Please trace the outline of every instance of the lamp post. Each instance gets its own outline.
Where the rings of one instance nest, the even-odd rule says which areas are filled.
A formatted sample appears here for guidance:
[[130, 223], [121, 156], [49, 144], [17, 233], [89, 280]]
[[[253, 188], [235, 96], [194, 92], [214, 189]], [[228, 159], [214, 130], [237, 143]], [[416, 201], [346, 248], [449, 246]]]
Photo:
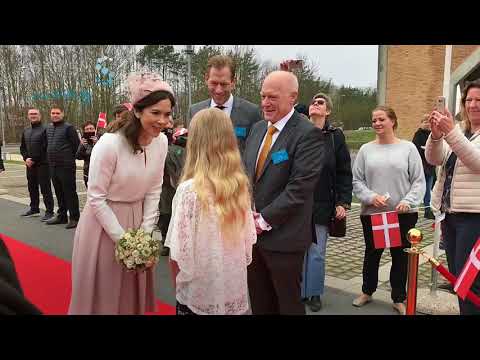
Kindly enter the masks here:
[[[187, 60], [188, 80], [188, 109], [190, 109], [192, 101], [191, 96], [191, 58], [194, 52], [194, 48], [193, 45], [186, 45], [185, 48], [185, 52], [187, 56]], [[187, 116], [189, 116], [189, 112], [188, 110]], [[188, 123], [190, 120], [190, 118], [188, 118]]]

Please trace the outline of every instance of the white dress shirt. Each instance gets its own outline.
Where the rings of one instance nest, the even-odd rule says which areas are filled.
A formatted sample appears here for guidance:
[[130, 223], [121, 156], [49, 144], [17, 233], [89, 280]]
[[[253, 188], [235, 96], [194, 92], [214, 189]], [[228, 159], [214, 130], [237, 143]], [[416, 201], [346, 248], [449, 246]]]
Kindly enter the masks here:
[[[222, 105], [220, 105], [226, 107], [222, 110], [230, 117], [232, 111], [233, 105], [233, 96], [231, 93], [230, 96], [228, 100]], [[213, 99], [211, 99], [210, 108], [212, 108], [218, 106]]]
[[[293, 114], [295, 110], [293, 107], [290, 112], [284, 117], [278, 121], [273, 125], [269, 120], [267, 130], [272, 124], [278, 131], [274, 133], [272, 137], [272, 142], [271, 146], [272, 148], [276, 140], [287, 123]], [[261, 214], [257, 220], [259, 225], [262, 230], [266, 231], [270, 231], [272, 228], [264, 219]], [[257, 155], [256, 166], [257, 166], [259, 156], [263, 147], [268, 131], [267, 131], [263, 139]]]

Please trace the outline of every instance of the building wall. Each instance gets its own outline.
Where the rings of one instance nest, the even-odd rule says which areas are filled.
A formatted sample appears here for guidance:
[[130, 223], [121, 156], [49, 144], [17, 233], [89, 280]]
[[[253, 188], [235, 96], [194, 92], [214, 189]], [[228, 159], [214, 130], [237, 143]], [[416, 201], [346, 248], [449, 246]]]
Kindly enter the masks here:
[[454, 72], [462, 62], [476, 50], [479, 46], [477, 45], [453, 45], [452, 54], [452, 72]]
[[[445, 54], [445, 45], [392, 45], [387, 47], [386, 87], [385, 104], [392, 107], [396, 112], [399, 122], [397, 133], [399, 137], [410, 140], [418, 127], [423, 114], [431, 111], [436, 97], [442, 95]], [[462, 62], [477, 49], [479, 45], [454, 45], [452, 49], [452, 61], [451, 72], [455, 71]]]

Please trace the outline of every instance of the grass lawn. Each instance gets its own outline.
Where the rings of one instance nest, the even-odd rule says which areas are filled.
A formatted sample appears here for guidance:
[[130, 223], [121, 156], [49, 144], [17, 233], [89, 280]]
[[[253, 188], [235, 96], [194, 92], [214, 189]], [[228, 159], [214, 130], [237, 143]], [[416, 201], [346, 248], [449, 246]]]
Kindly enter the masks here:
[[375, 132], [372, 130], [345, 130], [344, 132], [346, 139], [347, 144], [350, 150], [357, 150], [361, 147], [360, 146], [375, 139]]
[[15, 164], [19, 164], [21, 165], [26, 164], [22, 161], [12, 160], [4, 160], [4, 163]]

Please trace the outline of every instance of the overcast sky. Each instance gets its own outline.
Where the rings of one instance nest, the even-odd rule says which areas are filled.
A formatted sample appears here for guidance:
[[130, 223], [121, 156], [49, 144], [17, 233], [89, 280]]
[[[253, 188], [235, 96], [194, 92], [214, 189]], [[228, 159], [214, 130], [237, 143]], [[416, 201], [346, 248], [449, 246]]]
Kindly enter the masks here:
[[299, 55], [304, 55], [317, 65], [320, 77], [328, 79], [331, 78], [336, 85], [349, 85], [357, 87], [376, 87], [378, 62], [378, 46], [374, 45], [257, 45], [255, 46], [262, 61], [270, 60], [274, 63], [278, 63], [284, 59], [295, 58]]
[[[295, 58], [299, 55], [305, 55], [308, 59], [316, 64], [321, 77], [327, 80], [331, 78], [334, 84], [339, 85], [347, 85], [358, 87], [376, 87], [377, 83], [378, 53], [378, 45], [251, 45], [256, 49], [261, 62], [271, 60], [274, 64], [286, 59], [290, 59]], [[179, 50], [184, 48], [184, 46], [174, 46]], [[227, 47], [232, 45], [223, 45]]]

